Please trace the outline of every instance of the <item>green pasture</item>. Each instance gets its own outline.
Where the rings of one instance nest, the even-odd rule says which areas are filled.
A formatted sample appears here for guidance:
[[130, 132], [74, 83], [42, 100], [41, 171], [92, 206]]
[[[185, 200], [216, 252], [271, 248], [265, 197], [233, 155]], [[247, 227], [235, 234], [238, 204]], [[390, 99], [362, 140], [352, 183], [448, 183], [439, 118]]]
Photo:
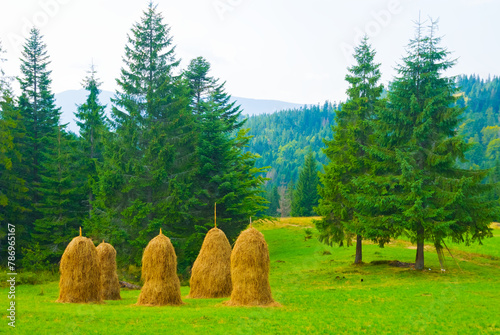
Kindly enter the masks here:
[[[53, 302], [58, 298], [58, 282], [35, 285], [20, 285], [16, 287], [16, 328], [10, 329], [6, 315], [7, 300], [7, 288], [0, 289], [3, 309], [0, 327], [0, 333], [37, 334], [265, 334], [490, 334], [500, 333], [500, 230], [494, 230], [494, 237], [484, 241], [483, 245], [466, 246], [448, 243], [454, 258], [447, 254], [447, 271], [441, 271], [436, 253], [430, 246], [426, 248], [426, 271], [416, 271], [410, 268], [389, 266], [386, 261], [413, 262], [415, 251], [407, 240], [397, 240], [384, 248], [368, 243], [363, 246], [364, 265], [353, 266], [355, 247], [329, 247], [318, 242], [312, 228], [312, 238], [306, 238], [305, 230], [314, 226], [309, 218], [280, 221], [255, 225], [264, 233], [269, 246], [271, 261], [270, 281], [274, 298], [283, 306], [270, 308], [226, 307], [221, 303], [227, 299], [184, 299], [185, 305], [178, 307], [144, 307], [134, 306], [140, 291], [122, 290], [122, 301], [107, 301], [102, 304], [61, 304]], [[190, 287], [182, 287], [182, 297], [187, 296]]]

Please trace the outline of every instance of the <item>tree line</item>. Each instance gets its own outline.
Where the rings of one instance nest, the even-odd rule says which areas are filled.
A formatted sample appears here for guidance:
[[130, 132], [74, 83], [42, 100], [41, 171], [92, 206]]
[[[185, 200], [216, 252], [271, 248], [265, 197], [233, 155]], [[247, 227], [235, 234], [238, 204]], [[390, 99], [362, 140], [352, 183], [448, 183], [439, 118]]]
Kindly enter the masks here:
[[[210, 64], [202, 57], [194, 58], [185, 69], [180, 69], [169, 27], [151, 3], [129, 34], [110, 118], [106, 116], [99, 98], [101, 82], [93, 65], [83, 83], [88, 98], [75, 112], [80, 135], [69, 132], [60, 120], [60, 109], [55, 106], [51, 85], [48, 50], [38, 29], [32, 29], [23, 49], [20, 82], [21, 94], [14, 97], [10, 81], [0, 69], [0, 221], [16, 224], [22, 267], [34, 269], [47, 268], [57, 263], [66, 245], [81, 225], [89, 237], [110, 241], [119, 251], [119, 264], [139, 264], [143, 248], [161, 227], [171, 238], [179, 257], [180, 269], [188, 269], [195, 258], [205, 234], [213, 224], [213, 209], [217, 202], [217, 222], [232, 241], [247, 224], [249, 216], [322, 216], [316, 223], [322, 241], [330, 245], [356, 243], [356, 263], [362, 262], [362, 240], [370, 240], [382, 245], [404, 234], [417, 244], [416, 268], [422, 269], [424, 264], [423, 246], [425, 241], [433, 242], [442, 263], [447, 240], [469, 243], [491, 236], [490, 222], [498, 219], [498, 189], [496, 183], [500, 178], [500, 163], [496, 150], [498, 145], [498, 78], [482, 80], [475, 76], [448, 78], [442, 74], [455, 64], [441, 45], [433, 21], [428, 28], [420, 22], [397, 69], [398, 74], [386, 89], [380, 83], [380, 65], [374, 61], [376, 53], [365, 38], [355, 50], [356, 64], [347, 70], [348, 100], [343, 104], [330, 103], [244, 119], [220, 80], [210, 76]], [[1, 235], [0, 248], [6, 248]]]
[[[214, 224], [214, 207], [217, 202], [217, 223], [232, 241], [247, 224], [249, 219], [264, 208], [265, 199], [259, 195], [265, 170], [255, 166], [257, 156], [246, 149], [250, 138], [239, 107], [231, 102], [224, 83], [210, 75], [210, 64], [202, 57], [194, 58], [185, 69], [180, 69], [170, 30], [156, 6], [151, 3], [129, 33], [110, 117], [106, 117], [103, 105], [99, 102], [100, 81], [93, 65], [82, 83], [87, 93], [86, 102], [78, 106], [75, 116], [80, 129], [79, 135], [69, 132], [60, 120], [60, 108], [56, 107], [51, 89], [50, 60], [48, 50], [38, 29], [33, 28], [24, 45], [20, 75], [17, 79], [21, 89], [20, 97], [14, 96], [10, 81], [2, 72], [0, 78], [0, 219], [3, 225], [8, 222], [16, 225], [18, 247], [21, 265], [29, 269], [49, 268], [58, 262], [65, 247], [81, 226], [87, 236], [113, 244], [117, 250], [120, 265], [139, 264], [143, 248], [160, 229], [170, 236], [178, 252], [180, 269], [185, 269], [194, 261], [205, 234]], [[5, 248], [3, 236], [0, 247]]]
[[455, 62], [449, 59], [449, 52], [441, 46], [434, 21], [427, 26], [419, 22], [416, 28], [416, 33], [407, 46], [407, 53], [397, 67], [397, 75], [388, 88], [386, 97], [382, 97], [383, 87], [380, 83], [380, 64], [374, 63], [375, 54], [366, 37], [355, 50], [355, 63], [346, 74], [348, 100], [337, 113], [333, 139], [327, 142], [324, 151], [329, 160], [324, 172], [320, 174], [319, 205], [316, 210], [323, 218], [316, 223], [322, 241], [327, 244], [356, 242], [356, 263], [362, 263], [362, 240], [370, 240], [382, 246], [394, 238], [404, 235], [417, 245], [415, 269], [424, 269], [424, 241], [434, 244], [442, 267], [444, 260], [443, 253], [447, 240], [469, 243], [492, 236], [490, 223], [499, 217], [498, 198], [492, 196], [498, 185], [488, 181], [489, 170], [464, 167], [467, 153], [474, 145], [458, 134], [464, 109], [457, 102], [457, 84], [455, 79], [443, 75]]

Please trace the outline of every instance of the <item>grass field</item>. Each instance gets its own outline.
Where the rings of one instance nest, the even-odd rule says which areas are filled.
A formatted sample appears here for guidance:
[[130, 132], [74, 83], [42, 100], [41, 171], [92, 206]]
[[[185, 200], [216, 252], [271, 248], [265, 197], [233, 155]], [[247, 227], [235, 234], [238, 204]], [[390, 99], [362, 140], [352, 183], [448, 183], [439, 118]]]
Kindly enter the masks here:
[[[396, 260], [412, 263], [416, 252], [406, 240], [399, 240], [382, 249], [372, 244], [363, 245], [364, 266], [353, 266], [355, 248], [326, 247], [316, 240], [314, 228], [312, 238], [306, 240], [305, 228], [314, 226], [309, 217], [256, 224], [257, 228], [263, 232], [269, 245], [271, 260], [270, 280], [274, 298], [284, 306], [277, 308], [226, 307], [222, 305], [223, 299], [184, 299], [185, 305], [178, 307], [144, 307], [134, 306], [140, 291], [122, 291], [122, 301], [109, 301], [103, 304], [59, 304], [54, 302], [58, 296], [57, 282], [40, 285], [19, 285], [16, 294], [17, 317], [15, 329], [8, 329], [5, 308], [1, 318], [0, 333], [37, 334], [151, 334], [160, 333], [183, 334], [382, 334], [491, 334], [500, 333], [500, 230], [496, 229], [493, 238], [487, 239], [482, 246], [449, 245], [456, 260], [447, 255], [447, 269], [442, 273], [435, 251], [426, 247], [426, 271], [416, 271], [409, 268], [392, 267], [386, 264], [372, 265], [371, 261]], [[7, 288], [0, 290], [2, 306], [6, 306]], [[189, 287], [182, 287], [183, 298], [188, 294]]]

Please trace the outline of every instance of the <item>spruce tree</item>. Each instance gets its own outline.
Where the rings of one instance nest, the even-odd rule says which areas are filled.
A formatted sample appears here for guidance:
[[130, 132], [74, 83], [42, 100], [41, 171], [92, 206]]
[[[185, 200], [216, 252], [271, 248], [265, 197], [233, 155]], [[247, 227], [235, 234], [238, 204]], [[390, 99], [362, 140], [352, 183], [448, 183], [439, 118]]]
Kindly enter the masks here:
[[379, 64], [374, 63], [375, 52], [368, 43], [367, 36], [355, 49], [354, 58], [357, 63], [348, 69], [349, 73], [345, 78], [349, 85], [347, 90], [348, 100], [336, 114], [335, 120], [336, 124], [331, 128], [334, 134], [332, 141], [325, 141], [326, 146], [323, 150], [330, 162], [325, 167], [325, 172], [320, 175], [321, 185], [319, 189], [320, 196], [319, 205], [316, 211], [323, 217], [316, 224], [320, 234], [320, 241], [330, 245], [337, 243], [350, 245], [352, 237], [356, 236], [356, 252], [355, 263], [362, 263], [362, 237], [368, 235], [376, 241], [378, 237], [358, 220], [356, 208], [357, 201], [356, 197], [360, 191], [352, 180], [371, 171], [371, 161], [365, 149], [371, 145], [371, 137], [373, 132], [371, 122], [375, 117], [376, 109], [381, 107], [383, 102], [380, 98], [383, 88], [379, 83], [380, 77]]
[[358, 185], [364, 188], [365, 194], [358, 199], [368, 222], [378, 221], [380, 226], [391, 226], [405, 231], [417, 245], [415, 269], [424, 269], [424, 244], [426, 240], [433, 243], [443, 267], [443, 249], [446, 237], [456, 242], [480, 241], [491, 234], [490, 222], [498, 218], [498, 210], [495, 202], [487, 199], [494, 186], [482, 183], [489, 172], [485, 170], [467, 170], [459, 168], [457, 163], [465, 160], [464, 155], [470, 146], [461, 137], [455, 136], [463, 109], [455, 105], [456, 84], [454, 78], [446, 77], [442, 74], [456, 63], [449, 59], [449, 52], [440, 46], [440, 38], [436, 36], [436, 23], [432, 22], [428, 28], [418, 23], [415, 36], [408, 45], [407, 54], [398, 68], [398, 76], [390, 87], [388, 97], [389, 105], [378, 112], [375, 130], [377, 142], [370, 149], [376, 168], [371, 176], [358, 179]]
[[[25, 241], [31, 241], [34, 246], [40, 246], [41, 250], [26, 249], [23, 253], [24, 258], [29, 259], [30, 255], [36, 255], [43, 254], [42, 258], [49, 257], [54, 254], [53, 239], [47, 227], [48, 222], [44, 215], [51, 205], [52, 184], [48, 181], [58, 174], [53, 163], [57, 158], [60, 110], [55, 105], [54, 95], [50, 89], [51, 81], [48, 67], [50, 63], [45, 44], [43, 38], [38, 29], [33, 28], [24, 46], [21, 61], [21, 68], [22, 76], [18, 78], [21, 90], [21, 95], [18, 102], [21, 118], [22, 128], [25, 134], [19, 144], [19, 150], [22, 157], [22, 163], [20, 167], [21, 174], [25, 180], [28, 190], [30, 214], [22, 224], [24, 230], [30, 234], [30, 239], [26, 236], [22, 237]], [[57, 248], [65, 248], [60, 244]], [[58, 224], [54, 223], [54, 230]]]
[[83, 191], [87, 196], [86, 205], [90, 219], [92, 210], [92, 203], [94, 199], [94, 194], [91, 186], [98, 181], [98, 178], [96, 165], [102, 163], [103, 159], [103, 153], [104, 137], [109, 132], [108, 125], [108, 121], [105, 112], [106, 105], [100, 105], [99, 98], [100, 91], [99, 89], [100, 83], [96, 76], [96, 72], [93, 63], [88, 75], [84, 80], [83, 85], [88, 92], [87, 98], [85, 103], [79, 106], [75, 115], [77, 119], [76, 123], [80, 128], [80, 148], [81, 152], [79, 172], [84, 176], [83, 185]]
[[94, 187], [96, 198], [93, 203], [92, 218], [86, 225], [92, 232], [107, 239], [122, 250], [127, 260], [139, 263], [143, 249], [152, 236], [156, 235], [160, 227], [174, 239], [174, 244], [191, 231], [193, 224], [190, 208], [196, 201], [192, 194], [190, 181], [195, 171], [195, 144], [197, 140], [194, 119], [190, 109], [189, 88], [174, 71], [180, 62], [176, 59], [169, 28], [154, 4], [150, 3], [139, 22], [134, 25], [125, 48], [124, 65], [117, 83], [119, 87], [115, 97], [111, 118], [111, 128], [115, 131], [105, 138], [104, 163], [98, 167], [99, 181]]
[[[51, 171], [45, 171], [42, 165], [48, 158], [47, 153], [56, 141], [59, 123], [60, 109], [55, 107], [54, 96], [50, 89], [51, 81], [50, 76], [51, 72], [47, 68], [50, 63], [43, 38], [38, 29], [33, 28], [26, 42], [22, 53], [21, 66], [22, 77], [18, 78], [21, 89], [21, 95], [19, 99], [19, 106], [23, 122], [26, 129], [26, 135], [24, 139], [24, 150], [22, 154], [26, 163], [26, 178], [31, 200], [36, 207], [42, 197], [39, 190], [42, 183], [42, 176], [51, 173]], [[34, 211], [34, 219], [40, 216]]]
[[189, 240], [190, 246], [187, 262], [194, 261], [206, 231], [213, 226], [213, 212], [215, 203], [217, 203], [217, 224], [226, 234], [230, 240], [235, 239], [241, 230], [247, 226], [249, 216], [255, 216], [263, 207], [264, 200], [258, 194], [264, 178], [257, 176], [264, 170], [254, 168], [256, 156], [244, 151], [249, 139], [243, 126], [245, 121], [240, 118], [241, 112], [240, 107], [231, 101], [230, 95], [225, 92], [225, 83], [219, 83], [219, 80], [209, 76], [210, 65], [202, 56], [191, 61], [184, 75], [191, 90], [191, 105], [198, 124], [199, 139], [196, 151], [198, 166], [198, 170], [193, 179], [194, 189], [198, 204], [192, 208], [198, 227], [205, 227], [205, 230], [194, 231]]
[[311, 216], [315, 214], [314, 207], [318, 206], [318, 184], [319, 182], [316, 161], [312, 152], [311, 152], [306, 156], [304, 164], [300, 172], [299, 179], [297, 183], [293, 199], [291, 212], [291, 216], [300, 217]]

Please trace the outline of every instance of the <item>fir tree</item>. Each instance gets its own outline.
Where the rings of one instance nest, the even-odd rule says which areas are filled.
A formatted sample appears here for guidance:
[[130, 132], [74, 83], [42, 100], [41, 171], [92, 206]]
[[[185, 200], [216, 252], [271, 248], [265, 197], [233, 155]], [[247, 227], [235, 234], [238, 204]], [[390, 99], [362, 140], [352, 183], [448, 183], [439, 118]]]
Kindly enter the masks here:
[[[213, 226], [213, 207], [217, 203], [217, 224], [226, 234], [230, 240], [235, 239], [239, 233], [248, 223], [248, 218], [255, 215], [261, 209], [264, 201], [258, 194], [259, 187], [263, 182], [263, 178], [257, 176], [264, 169], [254, 169], [255, 155], [244, 151], [249, 139], [246, 135], [246, 130], [242, 129], [244, 122], [240, 119], [241, 112], [240, 107], [230, 100], [230, 95], [225, 92], [225, 83], [218, 83], [218, 80], [208, 76], [210, 69], [210, 65], [204, 58], [199, 57], [192, 60], [184, 74], [191, 91], [193, 111], [198, 121], [199, 139], [196, 151], [198, 164], [198, 170], [193, 180], [194, 190], [199, 204], [192, 209], [197, 222], [197, 226], [209, 228]], [[199, 230], [190, 237], [190, 248], [187, 262], [194, 261], [204, 236], [205, 230]]]
[[457, 167], [457, 161], [463, 161], [465, 153], [469, 147], [461, 137], [455, 136], [463, 109], [454, 105], [456, 88], [454, 78], [443, 77], [443, 72], [455, 64], [448, 59], [449, 51], [439, 46], [440, 38], [436, 37], [436, 23], [432, 22], [427, 32], [419, 22], [416, 35], [409, 43], [407, 55], [397, 69], [399, 75], [391, 85], [388, 96], [389, 106], [379, 111], [375, 130], [377, 137], [376, 144], [370, 148], [376, 166], [373, 175], [358, 179], [358, 185], [364, 188], [365, 194], [358, 199], [365, 213], [364, 218], [368, 223], [375, 222], [380, 226], [389, 226], [405, 230], [417, 245], [415, 269], [424, 269], [424, 240], [433, 242], [443, 267], [443, 246], [447, 237], [456, 242], [480, 241], [491, 234], [489, 226], [491, 221], [498, 218], [498, 211], [495, 203], [488, 200], [493, 185], [481, 184], [488, 172], [484, 170], [465, 170]]
[[80, 128], [80, 149], [82, 153], [80, 160], [80, 173], [84, 176], [83, 187], [83, 192], [87, 194], [87, 206], [90, 219], [92, 209], [92, 203], [94, 199], [94, 194], [91, 186], [98, 181], [96, 165], [103, 162], [103, 150], [104, 136], [109, 132], [105, 110], [106, 106], [100, 104], [99, 99], [100, 90], [99, 89], [100, 83], [96, 77], [96, 72], [92, 63], [89, 74], [84, 80], [83, 86], [89, 92], [85, 103], [79, 106], [75, 115], [78, 119], [76, 123]]
[[[319, 189], [320, 197], [317, 212], [324, 217], [315, 224], [320, 232], [320, 241], [330, 245], [334, 243], [343, 244], [344, 240], [350, 246], [352, 237], [356, 235], [356, 252], [355, 263], [362, 263], [362, 238], [370, 233], [367, 228], [359, 222], [356, 211], [357, 195], [360, 191], [353, 182], [354, 179], [367, 173], [371, 168], [370, 160], [365, 148], [371, 146], [372, 127], [370, 123], [374, 118], [376, 109], [382, 107], [380, 98], [383, 88], [378, 82], [381, 75], [379, 70], [380, 64], [374, 64], [375, 51], [370, 47], [366, 36], [355, 50], [354, 57], [357, 63], [348, 69], [349, 73], [345, 78], [349, 85], [347, 92], [348, 100], [336, 114], [335, 125], [331, 127], [334, 134], [332, 141], [325, 141], [326, 147], [324, 151], [329, 160], [324, 173], [320, 175], [321, 185]], [[372, 239], [377, 240], [379, 236], [369, 235]]]
[[298, 217], [311, 216], [315, 214], [314, 209], [318, 204], [318, 172], [315, 158], [313, 153], [311, 151], [306, 157], [304, 165], [300, 173], [299, 177], [293, 198], [291, 213], [291, 216]]
[[[26, 181], [26, 185], [28, 189], [30, 214], [26, 222], [20, 223], [26, 231], [31, 234], [31, 238], [23, 237], [24, 241], [31, 241], [35, 245], [39, 244], [45, 255], [49, 256], [52, 252], [49, 246], [52, 242], [52, 237], [47, 232], [47, 221], [43, 219], [42, 207], [45, 212], [50, 206], [50, 197], [51, 187], [47, 181], [58, 173], [54, 169], [53, 160], [57, 159], [55, 155], [58, 142], [60, 108], [56, 108], [53, 94], [50, 89], [51, 81], [48, 66], [50, 64], [45, 45], [38, 29], [33, 28], [24, 46], [21, 61], [21, 67], [22, 77], [18, 78], [21, 90], [21, 95], [18, 100], [22, 124], [25, 134], [19, 144], [19, 150], [22, 157], [22, 163], [20, 167], [21, 174]], [[22, 255], [28, 257], [28, 250]]]
[[142, 249], [161, 227], [173, 238], [184, 238], [192, 229], [194, 223], [189, 209], [196, 201], [192, 195], [190, 182], [195, 170], [195, 144], [197, 140], [193, 116], [189, 107], [189, 87], [173, 72], [180, 62], [176, 59], [169, 28], [155, 6], [151, 2], [139, 22], [134, 25], [125, 48], [124, 66], [117, 81], [119, 88], [113, 101], [111, 124], [114, 132], [105, 139], [104, 162], [98, 169], [99, 181], [94, 187], [96, 198], [93, 204], [92, 219], [87, 225], [90, 230], [120, 247], [128, 261], [139, 263]]
[[43, 170], [42, 164], [47, 158], [46, 154], [56, 141], [59, 123], [60, 109], [55, 107], [54, 96], [50, 89], [51, 80], [50, 76], [51, 72], [47, 68], [49, 61], [45, 45], [38, 29], [33, 28], [27, 40], [22, 53], [21, 66], [22, 77], [18, 78], [21, 88], [21, 95], [19, 99], [19, 107], [26, 130], [24, 151], [22, 154], [27, 164], [26, 178], [28, 184], [31, 201], [36, 206], [42, 197], [38, 189], [42, 182], [42, 175], [51, 173]]

